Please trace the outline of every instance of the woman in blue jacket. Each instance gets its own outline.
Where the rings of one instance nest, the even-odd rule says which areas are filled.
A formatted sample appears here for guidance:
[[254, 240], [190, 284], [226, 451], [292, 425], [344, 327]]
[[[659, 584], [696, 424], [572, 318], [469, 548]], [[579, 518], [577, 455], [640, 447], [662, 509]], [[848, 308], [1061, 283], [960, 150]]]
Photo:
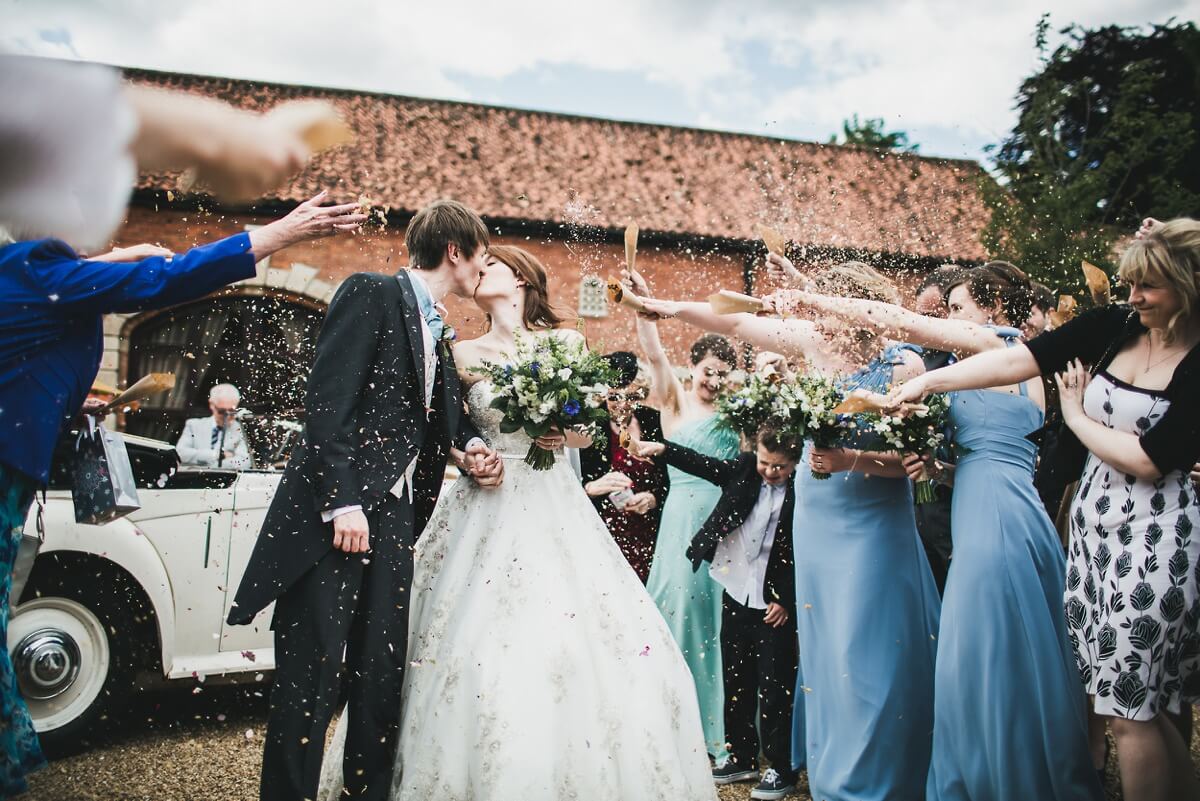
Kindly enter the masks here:
[[[67, 424], [79, 412], [99, 369], [103, 347], [102, 315], [161, 308], [197, 299], [229, 284], [255, 276], [255, 262], [289, 245], [355, 228], [364, 220], [356, 204], [322, 206], [324, 192], [271, 224], [175, 255], [159, 249], [132, 248], [92, 260], [81, 258], [67, 243], [54, 239], [23, 241], [0, 246], [0, 643], [6, 642], [11, 573], [23, 527], [36, 489], [47, 485], [53, 447]], [[0, 799], [26, 790], [25, 775], [45, 764], [27, 710], [19, 695], [9, 654], [6, 648], [0, 649]]]

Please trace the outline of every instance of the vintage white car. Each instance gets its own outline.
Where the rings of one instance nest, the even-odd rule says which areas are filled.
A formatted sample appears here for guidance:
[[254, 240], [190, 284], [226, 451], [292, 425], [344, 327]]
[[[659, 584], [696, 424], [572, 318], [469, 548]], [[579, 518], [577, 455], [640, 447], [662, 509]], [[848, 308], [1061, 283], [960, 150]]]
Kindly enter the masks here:
[[249, 626], [231, 627], [224, 621], [281, 473], [175, 469], [178, 460], [171, 444], [129, 436], [127, 443], [139, 487], [140, 510], [103, 526], [76, 524], [67, 478], [61, 470], [52, 476], [45, 514], [46, 540], [8, 627], [8, 645], [21, 689], [42, 742], [52, 751], [71, 750], [102, 729], [104, 719], [136, 685], [155, 675], [169, 680], [265, 673], [275, 666], [268, 608]]

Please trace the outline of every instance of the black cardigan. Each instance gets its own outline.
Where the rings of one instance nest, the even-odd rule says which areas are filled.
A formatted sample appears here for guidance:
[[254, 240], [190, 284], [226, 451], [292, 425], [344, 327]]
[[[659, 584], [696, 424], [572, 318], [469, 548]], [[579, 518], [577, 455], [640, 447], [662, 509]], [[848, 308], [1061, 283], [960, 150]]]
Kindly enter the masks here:
[[[745, 451], [729, 461], [707, 456], [667, 441], [663, 459], [672, 466], [721, 487], [721, 495], [710, 515], [693, 538], [686, 552], [696, 571], [704, 561], [712, 562], [718, 542], [742, 524], [757, 503], [762, 480], [757, 471], [757, 456]], [[792, 523], [795, 500], [794, 484], [790, 479], [786, 484], [785, 496], [768, 561], [763, 591], [766, 601], [782, 604], [794, 618], [796, 602], [792, 533]]]
[[[1044, 376], [1063, 370], [1070, 361], [1077, 358], [1097, 371], [1106, 369], [1118, 353], [1147, 331], [1129, 305], [1118, 304], [1090, 310], [1060, 327], [1036, 337], [1026, 344]], [[1176, 368], [1164, 393], [1171, 405], [1154, 426], [1139, 437], [1141, 446], [1156, 467], [1164, 474], [1177, 470], [1189, 471], [1200, 456], [1200, 347], [1196, 346], [1188, 353]], [[1064, 447], [1080, 447], [1073, 433], [1064, 427], [1060, 439]], [[1072, 446], [1063, 440], [1074, 441]]]
[[[602, 445], [596, 445], [579, 450], [582, 480], [585, 485], [603, 476], [612, 471], [610, 450], [607, 442]], [[669, 487], [669, 481], [666, 467], [655, 462], [653, 472], [649, 474], [649, 485], [648, 489], [656, 498], [656, 507], [646, 516], [657, 531]], [[641, 440], [661, 442], [663, 437], [660, 412], [652, 408], [637, 405], [634, 410], [634, 416], [637, 420], [641, 429]], [[615, 512], [607, 495], [589, 498], [602, 516], [607, 512]], [[613, 435], [610, 429], [609, 436]]]

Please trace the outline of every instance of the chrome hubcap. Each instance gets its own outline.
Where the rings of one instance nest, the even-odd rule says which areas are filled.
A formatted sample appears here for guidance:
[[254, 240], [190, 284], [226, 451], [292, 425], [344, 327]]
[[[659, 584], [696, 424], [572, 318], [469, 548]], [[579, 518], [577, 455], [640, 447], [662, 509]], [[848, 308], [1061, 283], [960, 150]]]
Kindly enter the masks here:
[[67, 633], [54, 628], [43, 628], [29, 634], [18, 643], [13, 653], [13, 662], [19, 686], [25, 698], [42, 701], [57, 697], [72, 686], [79, 674], [81, 662], [80, 650], [74, 639]]

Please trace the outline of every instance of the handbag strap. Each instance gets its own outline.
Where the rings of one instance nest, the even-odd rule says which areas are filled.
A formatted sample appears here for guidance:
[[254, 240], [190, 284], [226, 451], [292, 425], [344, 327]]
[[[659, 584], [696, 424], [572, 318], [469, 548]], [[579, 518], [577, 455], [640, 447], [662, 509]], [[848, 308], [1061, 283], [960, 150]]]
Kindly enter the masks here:
[[44, 513], [46, 501], [46, 491], [43, 487], [40, 499], [36, 490], [34, 494], [34, 499], [38, 507], [36, 517], [36, 532], [41, 543], [45, 543], [45, 532]]

